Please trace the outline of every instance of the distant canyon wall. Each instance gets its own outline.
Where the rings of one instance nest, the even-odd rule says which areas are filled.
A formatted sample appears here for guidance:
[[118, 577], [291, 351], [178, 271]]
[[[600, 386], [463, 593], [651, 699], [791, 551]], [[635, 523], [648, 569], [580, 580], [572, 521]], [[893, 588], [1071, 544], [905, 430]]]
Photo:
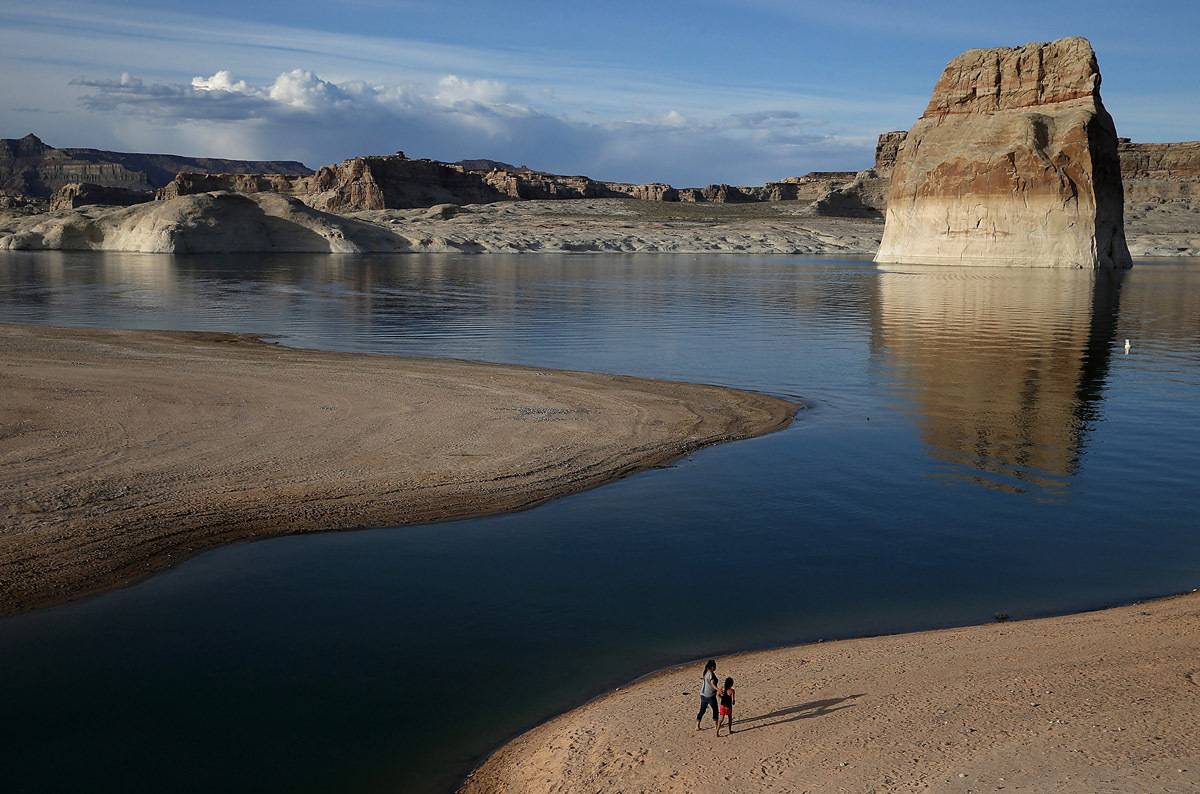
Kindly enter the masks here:
[[[630, 198], [650, 201], [716, 203], [796, 201], [810, 204], [814, 215], [881, 217], [886, 208], [889, 178], [907, 131], [890, 131], [879, 136], [873, 168], [862, 171], [813, 172], [757, 186], [718, 184], [680, 189], [664, 183], [638, 184], [600, 181], [584, 176], [566, 176], [507, 166], [494, 161], [463, 161], [460, 165], [406, 157], [402, 154], [354, 158], [313, 172], [299, 163], [284, 161], [240, 161], [133, 154], [84, 149], [53, 149], [31, 135], [19, 140], [0, 140], [0, 207], [33, 205], [51, 199], [51, 209], [69, 209], [90, 205], [120, 206], [221, 190], [242, 194], [273, 193], [296, 198], [319, 210], [341, 212], [419, 208], [448, 203], [463, 205], [515, 200], [599, 198]], [[1122, 139], [1119, 149], [1127, 199], [1172, 200], [1200, 197], [1200, 142], [1139, 144]]]
[[1122, 176], [1126, 179], [1153, 179], [1200, 180], [1200, 141], [1171, 143], [1133, 143], [1127, 138], [1120, 138], [1117, 150], [1120, 156]]
[[182, 171], [214, 173], [236, 172], [262, 174], [306, 175], [313, 172], [301, 163], [292, 161], [255, 161], [189, 157], [173, 155], [129, 153], [82, 148], [56, 148], [48, 145], [32, 134], [20, 139], [0, 139], [0, 195], [15, 198], [48, 200], [54, 192], [71, 183], [143, 192], [148, 194], [172, 181]]
[[156, 199], [163, 200], [217, 190], [241, 193], [274, 192], [299, 198], [311, 207], [331, 212], [342, 212], [422, 208], [444, 203], [481, 204], [512, 200], [547, 200], [593, 198], [631, 198], [650, 201], [731, 203], [777, 201], [815, 201], [855, 178], [855, 172], [818, 172], [752, 187], [715, 184], [700, 188], [676, 188], [664, 183], [637, 184], [600, 181], [579, 175], [557, 175], [525, 169], [477, 169], [425, 159], [408, 159], [402, 152], [395, 155], [360, 157], [322, 168], [312, 176], [180, 173], [171, 183], [157, 191]]
[[[892, 131], [880, 135], [873, 168], [862, 171], [814, 172], [757, 186], [714, 185], [680, 189], [664, 183], [638, 184], [600, 181], [584, 176], [555, 175], [528, 169], [477, 169], [425, 159], [410, 159], [402, 155], [360, 157], [322, 168], [312, 175], [182, 173], [156, 193], [159, 200], [219, 190], [241, 193], [274, 192], [298, 198], [313, 208], [331, 212], [346, 212], [429, 207], [439, 204], [484, 204], [500, 201], [599, 198], [630, 198], [650, 201], [716, 203], [797, 201], [812, 204], [813, 214], [856, 217], [881, 217], [886, 208], [889, 178], [907, 131]], [[1140, 144], [1123, 141], [1120, 152], [1123, 176], [1133, 195], [1200, 196], [1200, 143]]]

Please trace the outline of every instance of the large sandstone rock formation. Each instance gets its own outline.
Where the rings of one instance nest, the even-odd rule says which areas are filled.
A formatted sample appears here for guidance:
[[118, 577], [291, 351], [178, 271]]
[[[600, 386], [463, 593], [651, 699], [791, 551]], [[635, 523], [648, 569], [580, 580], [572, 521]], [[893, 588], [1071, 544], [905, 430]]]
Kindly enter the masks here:
[[900, 146], [891, 178], [884, 237], [875, 261], [893, 263], [966, 264], [1101, 268], [1131, 265], [1124, 234], [1121, 171], [1114, 125], [1099, 98], [1100, 75], [1094, 52], [1086, 39], [1072, 37], [1049, 43], [1032, 43], [1018, 48], [972, 49], [949, 63], [936, 86], [927, 109]]

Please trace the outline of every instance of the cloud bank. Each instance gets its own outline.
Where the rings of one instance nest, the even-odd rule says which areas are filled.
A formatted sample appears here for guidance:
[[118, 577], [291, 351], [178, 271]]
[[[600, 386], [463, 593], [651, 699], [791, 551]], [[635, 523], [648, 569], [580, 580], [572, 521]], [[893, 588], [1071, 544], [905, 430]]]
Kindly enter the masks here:
[[721, 182], [760, 182], [815, 170], [868, 167], [874, 136], [842, 136], [825, 120], [807, 118], [793, 110], [777, 109], [702, 118], [670, 110], [640, 113], [626, 119], [593, 119], [564, 110], [554, 92], [542, 90], [534, 100], [519, 88], [503, 81], [446, 75], [427, 89], [414, 84], [382, 85], [360, 81], [332, 82], [305, 68], [280, 73], [270, 84], [253, 84], [227, 70], [192, 78], [190, 83], [148, 83], [127, 72], [118, 79], [75, 79], [71, 84], [86, 91], [78, 102], [88, 111], [119, 116], [122, 123], [136, 122], [185, 132], [194, 147], [208, 145], [208, 154], [245, 158], [300, 159], [314, 167], [358, 155], [404, 151], [412, 156], [449, 160], [486, 157], [548, 170], [622, 181], [667, 181], [680, 186]]

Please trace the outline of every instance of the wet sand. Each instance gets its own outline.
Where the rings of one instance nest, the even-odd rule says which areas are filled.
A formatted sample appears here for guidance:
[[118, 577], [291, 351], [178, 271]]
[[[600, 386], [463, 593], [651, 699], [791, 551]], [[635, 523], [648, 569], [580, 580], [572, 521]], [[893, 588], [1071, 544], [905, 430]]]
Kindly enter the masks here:
[[798, 406], [772, 397], [708, 386], [490, 364], [296, 350], [233, 334], [0, 326], [0, 616], [127, 584], [216, 545], [253, 538], [333, 529], [418, 523], [516, 510], [662, 464], [706, 445], [759, 435], [787, 426]]
[[717, 738], [707, 714], [703, 731], [695, 731], [701, 663], [666, 670], [600, 698], [520, 736], [493, 755], [463, 785], [464, 794], [563, 792], [756, 792], [1035, 792], [1039, 794], [1162, 794], [1200, 791], [1200, 594], [1193, 593], [1159, 601], [1063, 617], [807, 645], [718, 659], [717, 676], [735, 678], [734, 734]]

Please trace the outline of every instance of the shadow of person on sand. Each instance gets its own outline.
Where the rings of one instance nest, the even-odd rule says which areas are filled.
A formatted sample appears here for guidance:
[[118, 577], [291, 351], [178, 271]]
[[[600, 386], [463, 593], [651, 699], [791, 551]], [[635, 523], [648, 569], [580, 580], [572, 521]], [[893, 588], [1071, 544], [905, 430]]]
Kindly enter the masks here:
[[[821, 717], [834, 712], [851, 707], [855, 704], [840, 705], [848, 701], [865, 696], [865, 692], [844, 697], [827, 699], [805, 703], [752, 717], [740, 718], [735, 732], [744, 732], [761, 728], [770, 727], [802, 719]], [[751, 722], [758, 723], [753, 725], [746, 725]], [[762, 722], [766, 720], [775, 720], [768, 722]]]

